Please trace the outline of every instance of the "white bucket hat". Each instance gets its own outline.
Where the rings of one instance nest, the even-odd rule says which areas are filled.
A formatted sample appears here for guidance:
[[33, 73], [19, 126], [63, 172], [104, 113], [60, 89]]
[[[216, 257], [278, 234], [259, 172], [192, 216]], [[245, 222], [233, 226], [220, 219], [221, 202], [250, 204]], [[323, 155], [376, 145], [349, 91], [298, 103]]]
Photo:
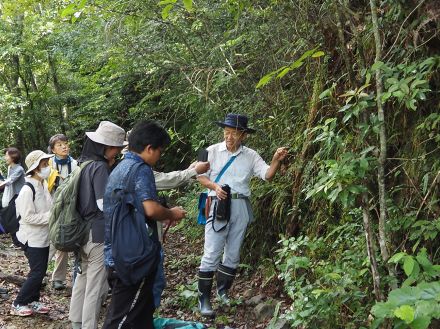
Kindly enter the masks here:
[[86, 132], [86, 135], [94, 142], [102, 144], [107, 146], [124, 147], [129, 143], [125, 141], [125, 133], [124, 129], [113, 123], [108, 121], [101, 121], [98, 128], [95, 132]]
[[25, 162], [28, 169], [25, 174], [29, 174], [32, 171], [37, 168], [41, 160], [46, 159], [53, 157], [53, 155], [44, 153], [43, 151], [39, 150], [34, 150], [27, 155], [25, 159]]

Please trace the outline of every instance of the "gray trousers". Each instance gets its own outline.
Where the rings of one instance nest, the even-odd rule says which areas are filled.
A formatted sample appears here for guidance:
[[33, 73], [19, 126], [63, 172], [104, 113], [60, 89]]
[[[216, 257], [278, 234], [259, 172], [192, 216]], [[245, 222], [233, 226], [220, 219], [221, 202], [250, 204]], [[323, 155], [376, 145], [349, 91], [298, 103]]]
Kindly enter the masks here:
[[[216, 271], [221, 259], [223, 265], [233, 269], [238, 267], [240, 259], [240, 250], [246, 231], [248, 225], [252, 217], [249, 200], [244, 199], [233, 199], [231, 202], [231, 217], [227, 227], [219, 232], [214, 231], [212, 222], [213, 210], [216, 200], [212, 202], [209, 215], [205, 229], [204, 253], [201, 260], [200, 271]], [[214, 226], [216, 231], [226, 224], [214, 221]]]
[[69, 257], [68, 252], [63, 252], [55, 249], [51, 243], [50, 247], [49, 256], [49, 262], [55, 255], [55, 263], [54, 270], [52, 274], [52, 281], [60, 281], [64, 282], [66, 281], [68, 262]]
[[88, 242], [80, 249], [81, 257], [81, 263], [82, 273], [77, 275], [75, 282], [73, 286], [72, 295], [70, 304], [69, 317], [70, 321], [75, 322], [82, 323], [82, 329], [97, 329], [99, 314], [101, 308], [103, 287], [107, 287], [107, 272], [104, 265], [104, 243], [93, 243], [91, 233], [90, 233]]

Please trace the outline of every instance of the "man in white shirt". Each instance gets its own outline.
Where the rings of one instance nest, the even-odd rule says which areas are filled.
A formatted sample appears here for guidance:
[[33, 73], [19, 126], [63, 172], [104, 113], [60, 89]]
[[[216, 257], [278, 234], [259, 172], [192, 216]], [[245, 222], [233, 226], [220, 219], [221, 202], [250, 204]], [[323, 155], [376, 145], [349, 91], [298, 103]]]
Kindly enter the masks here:
[[[229, 113], [226, 117], [224, 122], [216, 122], [224, 131], [224, 141], [207, 147], [210, 169], [206, 174], [198, 176], [199, 182], [209, 189], [208, 200], [209, 215], [205, 229], [205, 235], [204, 252], [199, 269], [198, 277], [199, 301], [199, 308], [202, 315], [207, 316], [214, 316], [210, 300], [210, 297], [214, 273], [217, 272], [217, 297], [224, 303], [230, 302], [227, 293], [232, 285], [239, 262], [240, 250], [248, 225], [253, 218], [249, 199], [250, 195], [249, 182], [254, 175], [264, 180], [269, 181], [273, 178], [280, 166], [281, 161], [287, 156], [287, 149], [283, 147], [277, 149], [272, 159], [271, 164], [267, 165], [258, 153], [242, 144], [248, 134], [256, 131], [247, 126], [248, 118], [243, 115]], [[220, 200], [230, 199], [229, 221], [216, 220], [216, 211]], [[228, 184], [230, 188], [229, 197], [222, 186]]]

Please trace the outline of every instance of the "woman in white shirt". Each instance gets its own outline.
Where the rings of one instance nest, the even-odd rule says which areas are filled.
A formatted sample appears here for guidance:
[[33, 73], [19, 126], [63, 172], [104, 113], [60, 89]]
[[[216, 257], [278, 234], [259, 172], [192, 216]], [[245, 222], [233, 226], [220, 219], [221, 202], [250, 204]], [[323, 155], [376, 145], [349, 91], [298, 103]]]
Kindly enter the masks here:
[[28, 316], [34, 313], [48, 313], [49, 309], [39, 302], [40, 296], [40, 291], [47, 268], [49, 249], [49, 215], [52, 204], [52, 198], [48, 190], [46, 180], [50, 173], [50, 168], [48, 162], [52, 155], [49, 155], [40, 150], [35, 150], [28, 154], [25, 160], [26, 166], [28, 167], [26, 180], [32, 187], [27, 184], [22, 188], [16, 200], [16, 204], [17, 216], [20, 215], [20, 225], [17, 237], [24, 251], [29, 263], [30, 271], [26, 280], [22, 286], [11, 308], [11, 314], [21, 316]]

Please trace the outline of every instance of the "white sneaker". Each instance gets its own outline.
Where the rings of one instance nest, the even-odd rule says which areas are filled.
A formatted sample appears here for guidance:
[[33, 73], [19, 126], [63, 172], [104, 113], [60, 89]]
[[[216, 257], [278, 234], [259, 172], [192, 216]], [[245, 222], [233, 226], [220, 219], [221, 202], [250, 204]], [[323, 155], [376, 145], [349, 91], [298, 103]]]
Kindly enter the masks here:
[[16, 306], [12, 304], [10, 314], [24, 317], [32, 315], [33, 313], [32, 309], [29, 306], [25, 305], [18, 305]]
[[29, 307], [31, 307], [31, 308], [33, 312], [41, 314], [45, 314], [49, 313], [49, 308], [47, 307], [43, 304], [39, 302], [35, 301], [31, 303], [30, 302]]

